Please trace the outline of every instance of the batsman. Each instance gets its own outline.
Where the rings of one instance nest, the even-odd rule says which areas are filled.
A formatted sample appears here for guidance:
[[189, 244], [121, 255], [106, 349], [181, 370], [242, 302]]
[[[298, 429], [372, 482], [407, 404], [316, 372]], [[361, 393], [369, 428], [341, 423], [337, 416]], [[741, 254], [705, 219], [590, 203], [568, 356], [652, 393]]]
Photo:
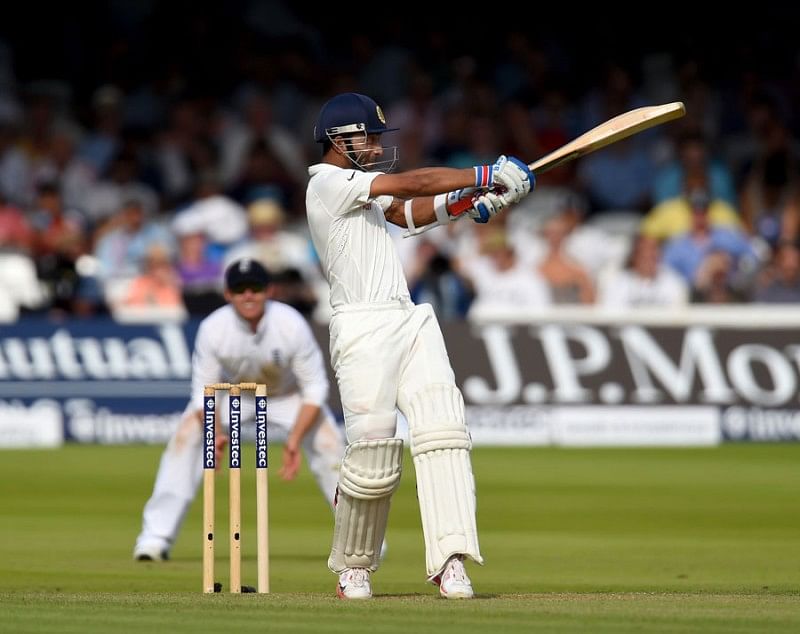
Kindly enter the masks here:
[[311, 236], [329, 284], [333, 315], [329, 326], [331, 359], [342, 401], [347, 443], [339, 474], [333, 543], [327, 565], [338, 577], [337, 595], [347, 599], [366, 599], [372, 596], [371, 574], [378, 569], [380, 549], [386, 528], [391, 498], [401, 479], [403, 445], [395, 436], [397, 409], [407, 418], [426, 550], [427, 580], [438, 585], [441, 596], [452, 599], [473, 597], [473, 588], [464, 566], [465, 559], [483, 563], [477, 535], [475, 486], [470, 459], [471, 439], [466, 425], [463, 398], [456, 384], [439, 325], [430, 304], [413, 305], [395, 247], [387, 230], [387, 222], [408, 228], [410, 235], [431, 224], [447, 225], [456, 218], [449, 210], [459, 200], [469, 198], [468, 215], [481, 224], [530, 193], [536, 181], [528, 166], [517, 158], [500, 156], [494, 164], [465, 169], [434, 167], [389, 174], [397, 159], [397, 148], [382, 146], [381, 135], [390, 131], [381, 108], [369, 96], [343, 92], [325, 103], [319, 113], [313, 137], [322, 145], [322, 161], [310, 167], [306, 203]]

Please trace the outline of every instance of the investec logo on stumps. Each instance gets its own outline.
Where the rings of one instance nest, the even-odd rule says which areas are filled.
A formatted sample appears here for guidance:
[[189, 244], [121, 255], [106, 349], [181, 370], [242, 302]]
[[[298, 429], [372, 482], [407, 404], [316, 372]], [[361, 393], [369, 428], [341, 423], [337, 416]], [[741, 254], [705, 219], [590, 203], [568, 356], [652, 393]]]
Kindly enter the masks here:
[[212, 397], [205, 399], [204, 418], [204, 469], [215, 469], [215, 399]]
[[266, 399], [262, 398], [256, 399], [256, 468], [267, 468], [267, 441], [266, 418]]
[[230, 443], [229, 468], [240, 468], [240, 433], [241, 403], [239, 398], [233, 396], [230, 403]]

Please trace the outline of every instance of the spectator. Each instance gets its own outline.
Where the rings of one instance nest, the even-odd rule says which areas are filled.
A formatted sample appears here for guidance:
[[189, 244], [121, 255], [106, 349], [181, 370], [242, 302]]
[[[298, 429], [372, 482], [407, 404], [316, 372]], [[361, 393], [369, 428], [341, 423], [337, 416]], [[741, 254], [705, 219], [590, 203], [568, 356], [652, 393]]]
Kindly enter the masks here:
[[163, 226], [148, 218], [143, 203], [135, 198], [125, 201], [112, 220], [111, 229], [98, 240], [95, 250], [95, 254], [99, 261], [99, 275], [104, 280], [116, 278], [133, 277], [141, 271], [140, 266], [149, 250], [156, 244], [161, 244], [170, 249], [174, 246], [174, 238]]
[[466, 276], [460, 274], [449, 256], [440, 250], [434, 242], [421, 238], [417, 243], [412, 267], [407, 276], [412, 299], [415, 304], [429, 303], [440, 320], [448, 321], [465, 318], [473, 297], [471, 285]]
[[729, 252], [720, 250], [710, 252], [702, 262], [696, 274], [691, 295], [691, 303], [722, 304], [740, 303], [748, 300], [745, 293], [733, 285], [736, 276], [735, 261]]
[[178, 256], [176, 268], [184, 292], [193, 293], [203, 293], [210, 290], [222, 291], [220, 283], [222, 267], [219, 261], [209, 257], [207, 238], [203, 232], [197, 231], [178, 236]]
[[91, 98], [92, 113], [94, 118], [92, 130], [79, 146], [78, 152], [79, 158], [90, 167], [95, 175], [100, 176], [105, 174], [121, 146], [121, 116], [124, 103], [124, 96], [118, 88], [111, 84], [106, 84], [97, 88]]
[[[440, 101], [434, 97], [434, 82], [428, 70], [415, 65], [411, 68], [409, 88], [408, 93], [397, 102], [387, 109], [388, 120], [393, 121], [393, 125], [403, 130], [414, 130], [420, 147], [421, 156], [429, 156], [439, 144], [442, 133], [443, 121], [443, 107]], [[404, 151], [400, 158], [404, 161], [405, 149], [409, 145], [403, 142]], [[425, 161], [420, 161], [415, 165], [422, 165]]]
[[553, 304], [590, 304], [594, 302], [595, 294], [594, 285], [588, 272], [565, 252], [564, 245], [570, 229], [568, 222], [563, 216], [559, 215], [546, 220], [541, 229], [541, 233], [547, 244], [547, 252], [538, 266], [538, 271], [544, 278], [549, 286], [552, 298]]
[[91, 184], [81, 196], [81, 208], [94, 226], [102, 231], [106, 222], [129, 200], [136, 199], [146, 214], [151, 215], [159, 211], [159, 200], [157, 194], [153, 188], [139, 180], [139, 160], [133, 146], [124, 146], [112, 157], [106, 177]]
[[[689, 199], [692, 211], [690, 231], [668, 241], [664, 251], [664, 261], [682, 276], [687, 283], [694, 286], [703, 261], [712, 253], [721, 252], [728, 254], [731, 258], [731, 275], [748, 277], [754, 273], [758, 264], [758, 258], [746, 235], [738, 229], [713, 226], [709, 217], [710, 200], [705, 190], [698, 190], [690, 194]], [[706, 277], [707, 282], [722, 268], [721, 258], [717, 257], [717, 265], [713, 267], [713, 272]]]
[[627, 263], [624, 268], [607, 271], [601, 278], [598, 295], [598, 304], [610, 309], [623, 309], [640, 306], [653, 306], [676, 307], [685, 305], [688, 300], [688, 287], [685, 281], [670, 268], [661, 263], [661, 251], [659, 242], [651, 237], [641, 235], [636, 238]]
[[[689, 190], [685, 194], [675, 198], [669, 199], [657, 205], [643, 218], [640, 230], [642, 234], [661, 240], [667, 240], [690, 231], [693, 223], [693, 208], [690, 199], [690, 192], [697, 191], [703, 191], [703, 198], [708, 198], [705, 187], [706, 183], [702, 183]], [[721, 199], [710, 199], [705, 205], [707, 222], [714, 227], [724, 227], [733, 230], [738, 230], [741, 225], [737, 210]]]
[[[643, 212], [651, 205], [652, 185], [656, 167], [650, 155], [648, 141], [658, 137], [660, 131], [653, 129], [612, 145], [581, 160], [577, 165], [577, 179], [589, 202], [589, 212], [594, 213], [603, 211], [636, 210]], [[583, 101], [584, 131], [612, 117], [645, 104], [639, 94], [631, 70], [615, 61], [609, 61], [604, 65], [601, 83], [587, 94]]]
[[523, 228], [537, 220], [537, 216], [557, 215], [566, 233], [562, 249], [566, 255], [587, 271], [593, 280], [606, 268], [620, 266], [629, 250], [630, 236], [619, 232], [612, 234], [597, 223], [608, 215], [600, 214], [593, 216], [590, 222], [586, 222], [586, 201], [570, 189], [551, 187], [546, 187], [541, 190], [537, 189], [537, 198], [549, 194], [552, 200], [549, 210], [520, 206], [515, 207], [507, 214], [508, 218], [509, 235], [512, 239], [516, 252], [527, 261], [538, 262], [548, 250], [547, 242], [542, 235], [534, 233], [532, 242], [525, 244], [521, 235], [515, 235], [517, 228]]
[[653, 200], [655, 205], [679, 196], [684, 192], [707, 183], [711, 198], [723, 201], [732, 207], [737, 206], [737, 196], [733, 176], [724, 163], [710, 156], [708, 145], [704, 135], [698, 129], [687, 129], [678, 139], [677, 158], [656, 172], [653, 189]]
[[319, 277], [318, 266], [313, 256], [313, 252], [307, 239], [285, 229], [286, 215], [284, 206], [276, 198], [261, 198], [252, 202], [247, 209], [249, 235], [245, 241], [232, 248], [225, 256], [225, 264], [246, 257], [257, 260], [271, 271], [278, 273], [288, 268], [293, 268], [300, 271], [306, 281], [310, 282]]
[[578, 180], [590, 203], [590, 210], [594, 213], [605, 211], [631, 210], [644, 212], [650, 206], [652, 186], [655, 171], [655, 167], [642, 144], [635, 137], [624, 140], [581, 160], [578, 166]]
[[60, 247], [67, 242], [75, 242], [81, 244], [83, 250], [87, 244], [85, 238], [87, 226], [85, 219], [81, 214], [73, 209], [65, 209], [57, 183], [53, 182], [42, 182], [37, 188], [37, 194], [33, 212], [30, 217], [34, 233], [33, 240], [34, 255], [39, 258], [59, 251]]
[[78, 269], [78, 260], [87, 253], [89, 246], [85, 221], [82, 215], [72, 210], [65, 209], [58, 187], [53, 183], [45, 183], [38, 185], [36, 209], [32, 215], [31, 223], [34, 231], [33, 248], [38, 278], [46, 285], [50, 302], [49, 308], [52, 314], [71, 314], [90, 315], [101, 309], [102, 300], [95, 279], [81, 274]]
[[779, 245], [775, 253], [773, 265], [764, 279], [758, 284], [754, 294], [754, 301], [768, 303], [800, 303], [800, 250], [796, 242], [784, 242]]
[[10, 252], [30, 254], [33, 246], [34, 236], [33, 230], [25, 216], [17, 207], [7, 202], [0, 191], [0, 252]]
[[172, 221], [172, 229], [178, 235], [200, 232], [204, 232], [208, 239], [212, 253], [221, 256], [224, 251], [244, 238], [247, 232], [247, 219], [245, 209], [236, 202], [221, 192], [219, 180], [214, 172], [205, 172], [198, 177], [194, 201], [178, 213]]
[[791, 242], [796, 240], [800, 234], [800, 176], [797, 171], [797, 166], [786, 149], [782, 148], [771, 152], [758, 161], [746, 179], [741, 196], [741, 209], [744, 225], [751, 234], [760, 237], [773, 248], [780, 242]]
[[153, 149], [155, 166], [164, 196], [168, 204], [181, 204], [190, 199], [197, 186], [198, 175], [214, 169], [218, 161], [217, 153], [210, 137], [212, 128], [196, 100], [189, 98], [182, 98], [170, 106], [167, 127], [158, 135], [158, 139]]
[[133, 278], [122, 301], [124, 307], [143, 309], [166, 309], [180, 312], [184, 310], [181, 294], [180, 279], [176, 270], [172, 263], [169, 251], [161, 245], [157, 244], [149, 248], [143, 262], [142, 273]]
[[272, 181], [283, 189], [287, 200], [297, 201], [299, 205], [291, 205], [292, 209], [302, 207], [302, 190], [307, 180], [306, 160], [299, 142], [290, 132], [274, 121], [271, 101], [268, 95], [259, 90], [248, 89], [241, 99], [241, 119], [223, 130], [220, 141], [221, 153], [221, 182], [226, 191], [249, 177], [248, 170], [261, 176], [268, 172]]
[[76, 155], [76, 145], [80, 139], [81, 131], [73, 124], [62, 121], [53, 126], [48, 153], [30, 167], [30, 178], [33, 183], [46, 182], [58, 182], [65, 206], [82, 210], [86, 194], [94, 186], [97, 176], [93, 169]]
[[504, 230], [499, 230], [482, 233], [481, 251], [482, 256], [473, 262], [469, 268], [469, 275], [475, 290], [475, 299], [470, 310], [471, 313], [488, 309], [512, 312], [522, 309], [540, 309], [552, 305], [551, 291], [547, 282], [535, 269], [520, 262]]
[[32, 196], [30, 189], [30, 164], [28, 158], [17, 144], [19, 132], [21, 113], [15, 102], [5, 103], [0, 102], [0, 198], [17, 205], [24, 205], [29, 204]]
[[273, 278], [273, 298], [294, 308], [308, 320], [312, 319], [315, 310], [318, 304], [318, 299], [314, 289], [304, 278], [298, 268], [288, 267], [276, 274]]
[[35, 264], [31, 256], [34, 237], [33, 230], [22, 212], [16, 207], [4, 201], [0, 191], [0, 319], [15, 319], [20, 306], [30, 309], [39, 308], [46, 300], [37, 275]]

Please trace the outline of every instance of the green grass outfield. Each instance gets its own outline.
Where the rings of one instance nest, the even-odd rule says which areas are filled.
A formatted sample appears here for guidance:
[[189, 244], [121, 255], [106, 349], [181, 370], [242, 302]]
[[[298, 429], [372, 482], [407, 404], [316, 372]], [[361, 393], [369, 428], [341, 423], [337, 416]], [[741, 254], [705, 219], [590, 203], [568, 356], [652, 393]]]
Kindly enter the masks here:
[[[162, 447], [69, 446], [55, 451], [0, 451], [0, 632], [114, 633], [283, 632], [457, 633], [476, 632], [720, 632], [800, 632], [800, 444], [777, 445], [731, 445], [713, 449], [633, 449], [477, 448], [473, 453], [478, 492], [478, 520], [485, 567], [468, 567], [479, 597], [471, 602], [449, 602], [438, 599], [435, 588], [424, 583], [424, 553], [410, 460], [391, 510], [388, 557], [374, 579], [375, 600], [351, 604], [334, 599], [335, 578], [326, 568], [332, 518], [307, 471], [293, 484], [270, 478], [271, 595], [201, 594], [201, 499], [197, 497], [169, 563], [133, 562], [130, 554], [140, 523], [141, 508], [149, 494]], [[254, 490], [252, 469], [244, 472], [243, 582], [255, 585]], [[218, 579], [227, 586], [227, 490], [222, 473], [218, 487]], [[276, 466], [280, 447], [269, 450]]]

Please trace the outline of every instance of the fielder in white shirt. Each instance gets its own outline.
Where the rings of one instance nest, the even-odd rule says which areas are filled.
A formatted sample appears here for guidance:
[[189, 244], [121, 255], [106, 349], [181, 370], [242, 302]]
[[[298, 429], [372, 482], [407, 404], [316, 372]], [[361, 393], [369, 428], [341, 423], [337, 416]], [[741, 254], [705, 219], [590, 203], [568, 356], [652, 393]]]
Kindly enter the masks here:
[[474, 593], [462, 561], [468, 558], [481, 564], [475, 516], [475, 490], [470, 458], [471, 441], [465, 422], [464, 403], [451, 368], [439, 325], [430, 305], [413, 306], [396, 249], [387, 229], [387, 221], [408, 228], [412, 234], [430, 223], [449, 224], [463, 201], [469, 216], [480, 223], [529, 193], [534, 179], [527, 165], [517, 159], [501, 156], [495, 164], [466, 169], [427, 168], [396, 174], [387, 174], [396, 159], [396, 148], [383, 149], [380, 135], [389, 130], [382, 111], [370, 97], [346, 92], [330, 99], [320, 110], [314, 137], [322, 146], [322, 162], [310, 167], [306, 201], [310, 232], [331, 290], [331, 361], [339, 384], [348, 443], [340, 470], [333, 542], [328, 566], [338, 577], [337, 595], [347, 599], [368, 599], [372, 594], [370, 575], [378, 568], [391, 497], [400, 482], [403, 440], [395, 438], [397, 409], [408, 419], [411, 451], [417, 475], [417, 486], [425, 544], [428, 581], [438, 584], [441, 595], [450, 598], [471, 598]]
[[[213, 312], [201, 322], [197, 333], [193, 357], [191, 398], [180, 423], [162, 456], [152, 495], [144, 507], [142, 528], [134, 549], [134, 558], [138, 560], [166, 560], [202, 478], [202, 433], [203, 389], [206, 384], [252, 382], [266, 384], [268, 391], [268, 425], [270, 429], [280, 428], [287, 433], [280, 475], [287, 480], [295, 477], [301, 465], [300, 446], [304, 450], [310, 469], [328, 503], [333, 505], [344, 444], [341, 433], [326, 403], [329, 387], [322, 354], [307, 322], [294, 308], [270, 299], [269, 273], [256, 260], [242, 259], [230, 264], [225, 275], [225, 297], [229, 304]], [[243, 425], [247, 416], [253, 416], [252, 394], [243, 393]], [[217, 433], [217, 450], [221, 455], [227, 440], [227, 434]], [[228, 411], [226, 394], [217, 409], [224, 414]]]

